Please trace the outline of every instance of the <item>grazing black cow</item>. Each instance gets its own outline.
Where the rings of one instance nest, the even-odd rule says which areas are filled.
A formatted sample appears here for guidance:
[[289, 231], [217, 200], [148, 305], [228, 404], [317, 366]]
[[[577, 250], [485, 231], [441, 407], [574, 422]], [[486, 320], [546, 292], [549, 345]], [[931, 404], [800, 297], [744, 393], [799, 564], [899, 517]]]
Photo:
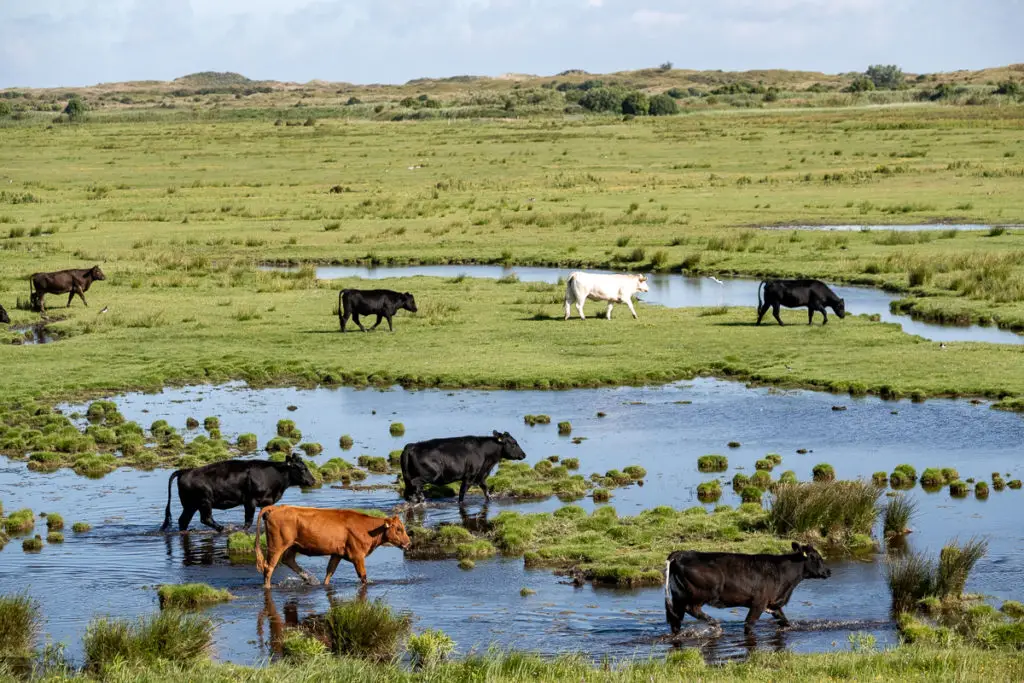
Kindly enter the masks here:
[[[773, 310], [773, 314], [779, 325], [784, 325], [779, 315], [780, 306], [793, 307], [808, 306], [808, 325], [812, 322], [814, 311], [820, 311], [824, 319], [822, 324], [827, 324], [826, 306], [830, 307], [840, 319], [845, 318], [845, 302], [832, 291], [829, 287], [819, 280], [803, 279], [799, 280], [778, 280], [762, 281], [758, 288], [758, 325], [770, 306]], [[764, 294], [763, 301], [761, 296], [762, 287]]]
[[6, 324], [10, 323], [10, 319], [6, 310], [0, 304], [0, 324]]
[[822, 557], [812, 546], [792, 542], [793, 553], [784, 555], [713, 552], [677, 551], [669, 554], [666, 565], [665, 599], [666, 617], [673, 634], [678, 633], [686, 613], [711, 624], [717, 623], [702, 610], [702, 605], [707, 604], [717, 608], [748, 607], [749, 611], [745, 621], [745, 631], [750, 631], [765, 609], [774, 616], [780, 626], [789, 625], [782, 609], [788, 602], [795, 587], [805, 578], [828, 578], [832, 572], [825, 567]]
[[46, 294], [69, 294], [67, 306], [69, 308], [76, 293], [87, 307], [84, 295], [94, 281], [101, 281], [106, 279], [100, 267], [97, 265], [89, 269], [74, 269], [52, 272], [45, 272], [35, 273], [30, 276], [31, 307], [36, 310], [46, 313], [44, 298]]
[[443, 485], [462, 480], [458, 502], [463, 503], [469, 485], [478, 485], [483, 491], [485, 499], [489, 501], [489, 493], [486, 482], [491, 471], [500, 460], [524, 460], [526, 455], [517, 442], [509, 433], [494, 431], [492, 436], [467, 436], [436, 439], [407, 444], [403, 449], [400, 460], [405, 489], [404, 498], [410, 502], [423, 501], [422, 487], [426, 484]]
[[184, 510], [178, 520], [180, 532], [187, 529], [196, 511], [200, 512], [202, 523], [220, 532], [224, 528], [212, 518], [212, 509], [226, 510], [241, 505], [245, 506], [245, 529], [249, 528], [253, 521], [256, 508], [276, 504], [289, 486], [313, 487], [317, 482], [300, 456], [290, 453], [284, 462], [235, 460], [222, 461], [199, 467], [179, 470], [171, 474], [168, 483], [168, 499], [162, 531], [170, 530], [171, 523], [171, 483], [178, 477], [178, 493]]
[[350, 316], [364, 333], [366, 329], [360, 321], [360, 315], [377, 315], [377, 320], [371, 329], [375, 329], [381, 322], [383, 318], [387, 319], [389, 330], [393, 332], [392, 317], [399, 309], [405, 309], [415, 313], [417, 309], [413, 295], [407, 292], [403, 293], [385, 289], [371, 290], [344, 289], [339, 292], [339, 301], [338, 312], [341, 330], [345, 332], [346, 324]]

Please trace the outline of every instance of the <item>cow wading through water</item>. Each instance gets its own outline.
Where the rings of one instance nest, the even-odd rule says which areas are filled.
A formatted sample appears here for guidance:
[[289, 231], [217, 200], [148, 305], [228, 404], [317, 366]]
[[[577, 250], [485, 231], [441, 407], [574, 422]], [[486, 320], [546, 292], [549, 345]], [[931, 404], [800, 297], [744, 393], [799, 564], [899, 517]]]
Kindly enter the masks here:
[[84, 295], [94, 281], [101, 281], [107, 279], [98, 265], [97, 265], [88, 269], [74, 269], [52, 272], [45, 272], [35, 273], [30, 276], [30, 291], [31, 307], [45, 314], [46, 310], [44, 300], [45, 294], [70, 294], [66, 308], [70, 306], [76, 294], [80, 297], [84, 305], [88, 306]]
[[[773, 308], [773, 314], [779, 325], [784, 325], [779, 315], [781, 305], [790, 308], [808, 306], [808, 322], [810, 326], [815, 311], [820, 311], [824, 319], [822, 324], [827, 324], [826, 306], [831, 308], [840, 319], [845, 318], [845, 302], [832, 291], [829, 287], [819, 280], [806, 279], [802, 280], [778, 280], [762, 281], [758, 288], [758, 326], [769, 308]], [[762, 301], [762, 287], [764, 296]]]
[[595, 274], [578, 271], [571, 273], [567, 281], [564, 306], [565, 310], [565, 321], [571, 317], [571, 306], [575, 305], [581, 319], [585, 319], [583, 308], [587, 298], [608, 302], [606, 314], [606, 319], [610, 320], [613, 304], [618, 303], [627, 305], [635, 320], [637, 316], [631, 297], [638, 292], [648, 292], [647, 276], [643, 275], [613, 274]]
[[367, 331], [360, 320], [360, 315], [377, 315], [377, 320], [371, 329], [376, 329], [385, 317], [389, 326], [389, 331], [393, 331], [392, 318], [398, 310], [405, 309], [413, 313], [418, 312], [413, 294], [407, 292], [401, 293], [391, 290], [380, 289], [374, 290], [344, 289], [339, 292], [338, 312], [341, 332], [345, 332], [347, 320], [351, 317], [363, 332]]
[[312, 487], [316, 481], [302, 458], [290, 453], [283, 462], [239, 460], [229, 460], [173, 472], [168, 479], [168, 499], [162, 531], [168, 531], [171, 526], [171, 486], [174, 479], [178, 478], [178, 491], [183, 510], [178, 522], [180, 531], [185, 531], [198, 510], [202, 524], [221, 532], [224, 528], [212, 518], [212, 509], [224, 510], [243, 505], [245, 509], [245, 530], [251, 526], [257, 508], [275, 504], [290, 486]]
[[405, 499], [411, 502], [424, 502], [423, 488], [424, 484], [443, 485], [462, 480], [458, 500], [462, 503], [469, 486], [477, 485], [482, 489], [486, 501], [490, 500], [486, 481], [491, 471], [500, 460], [524, 460], [526, 455], [517, 442], [507, 431], [503, 433], [494, 431], [492, 436], [466, 436], [436, 439], [406, 444], [400, 457]]
[[812, 546], [792, 542], [793, 553], [782, 555], [684, 551], [670, 553], [666, 562], [665, 599], [666, 617], [673, 634], [677, 633], [686, 614], [713, 625], [718, 623], [701, 610], [705, 604], [718, 608], [749, 607], [744, 630], [750, 633], [763, 611], [768, 611], [782, 628], [789, 623], [783, 611], [797, 585], [805, 578], [825, 579], [831, 576], [831, 571], [825, 567], [822, 557]]
[[[265, 507], [258, 516], [254, 542], [257, 570], [264, 575], [264, 588], [270, 588], [273, 572], [280, 561], [309, 583], [316, 583], [315, 578], [296, 563], [295, 556], [300, 553], [307, 556], [330, 556], [323, 585], [328, 585], [340, 561], [344, 559], [352, 563], [361, 582], [367, 584], [365, 560], [378, 546], [391, 545], [406, 551], [410, 546], [411, 541], [399, 516], [382, 518], [351, 510], [327, 509], [282, 505]], [[267, 545], [267, 562], [263, 557], [260, 540], [260, 521], [265, 524]]]

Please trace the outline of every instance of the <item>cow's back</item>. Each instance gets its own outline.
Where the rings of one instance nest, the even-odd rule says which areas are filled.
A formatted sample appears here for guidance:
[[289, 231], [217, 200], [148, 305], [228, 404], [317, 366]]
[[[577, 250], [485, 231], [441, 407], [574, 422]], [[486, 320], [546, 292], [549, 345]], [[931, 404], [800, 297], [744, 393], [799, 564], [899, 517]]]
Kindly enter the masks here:
[[272, 535], [275, 542], [297, 547], [304, 554], [343, 554], [346, 548], [352, 546], [365, 547], [371, 544], [371, 531], [386, 521], [380, 518], [355, 511], [282, 505], [267, 508], [268, 513], [264, 518], [267, 529], [268, 550]]

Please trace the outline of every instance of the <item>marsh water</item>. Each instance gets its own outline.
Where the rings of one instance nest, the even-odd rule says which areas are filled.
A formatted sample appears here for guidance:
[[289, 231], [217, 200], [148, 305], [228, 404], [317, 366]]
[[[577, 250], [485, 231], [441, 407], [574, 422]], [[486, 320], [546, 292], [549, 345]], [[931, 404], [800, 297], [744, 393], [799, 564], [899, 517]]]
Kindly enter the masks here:
[[[904, 332], [939, 342], [958, 342], [967, 341], [1009, 344], [1024, 344], [1024, 336], [1009, 330], [977, 325], [959, 326], [937, 324], [914, 320], [908, 315], [891, 313], [890, 304], [901, 297], [875, 288], [854, 286], [833, 286], [833, 290], [844, 299], [848, 314], [878, 315], [881, 321], [900, 325]], [[656, 273], [648, 275], [650, 292], [639, 294], [636, 299], [669, 307], [705, 307], [730, 306], [757, 307], [759, 280], [736, 278], [687, 277], [677, 274]], [[567, 276], [571, 270], [545, 267], [505, 267], [498, 265], [437, 265], [429, 266], [366, 267], [362, 266], [326, 266], [317, 268], [317, 277], [321, 279], [359, 278], [378, 279], [424, 276], [452, 278], [462, 275], [477, 278], [497, 279], [514, 275], [522, 281], [556, 283]], [[763, 322], [776, 324], [769, 310]], [[816, 314], [816, 322], [821, 323], [821, 316]], [[589, 272], [612, 272], [593, 270]], [[830, 318], [835, 319], [830, 310]]]
[[[994, 470], [1021, 478], [1024, 418], [967, 401], [892, 402], [803, 391], [781, 391], [707, 379], [664, 386], [547, 392], [337, 389], [250, 389], [238, 384], [165, 390], [157, 394], [129, 394], [114, 398], [125, 417], [145, 425], [162, 418], [184, 432], [186, 417], [219, 416], [225, 438], [253, 431], [263, 444], [274, 435], [277, 419], [293, 418], [307, 440], [324, 444], [318, 463], [335, 456], [384, 455], [408, 442], [434, 437], [508, 430], [516, 436], [532, 464], [553, 454], [580, 458], [583, 474], [640, 463], [648, 472], [644, 485], [615, 490], [610, 504], [623, 516], [662, 504], [680, 508], [698, 505], [695, 485], [713, 476], [696, 471], [697, 456], [725, 452], [731, 465], [724, 479], [772, 451], [783, 455], [782, 466], [807, 481], [815, 463], [831, 462], [839, 478], [853, 478], [908, 462], [917, 468], [951, 466], [967, 477], [989, 478]], [[302, 585], [282, 567], [268, 599], [252, 564], [232, 564], [226, 553], [226, 537], [203, 530], [195, 520], [191, 534], [160, 534], [169, 472], [121, 469], [97, 481], [64, 470], [50, 475], [28, 472], [23, 462], [0, 461], [0, 496], [5, 508], [60, 512], [68, 523], [85, 520], [95, 527], [87, 534], [66, 533], [66, 542], [29, 555], [15, 537], [0, 554], [0, 594], [26, 589], [41, 603], [48, 638], [68, 643], [70, 655], [80, 657], [81, 637], [90, 618], [101, 615], [132, 616], [154, 612], [156, 584], [198, 581], [231, 590], [239, 599], [206, 611], [217, 623], [215, 657], [253, 664], [269, 657], [275, 627], [327, 609], [329, 592]], [[382, 548], [368, 559], [369, 598], [379, 598], [414, 615], [416, 629], [440, 628], [452, 635], [462, 652], [495, 644], [549, 653], [577, 650], [599, 656], [646, 655], [666, 649], [662, 588], [618, 589], [572, 586], [548, 570], [525, 570], [521, 558], [481, 560], [472, 571], [461, 571], [454, 561], [411, 561], [396, 549]], [[881, 556], [869, 561], [834, 561], [832, 579], [803, 581], [786, 610], [795, 627], [779, 632], [769, 618], [762, 619], [753, 641], [742, 636], [743, 610], [708, 610], [724, 624], [719, 637], [697, 628], [687, 644], [701, 645], [709, 659], [741, 657], [752, 647], [815, 652], [847, 647], [851, 633], [870, 632], [883, 644], [895, 643]], [[993, 491], [989, 500], [952, 499], [946, 491], [926, 495], [919, 487], [910, 494], [921, 503], [909, 547], [934, 553], [951, 537], [985, 536], [991, 545], [966, 588], [1000, 599], [1024, 599], [1024, 530], [1019, 523], [1024, 491]], [[548, 511], [565, 504], [556, 499], [522, 504], [494, 501], [485, 509], [479, 492], [469, 494], [464, 510], [452, 502], [435, 502], [415, 514], [418, 524], [459, 523], [474, 527], [502, 510]], [[390, 509], [401, 502], [394, 490], [351, 491], [327, 486], [307, 492], [290, 489], [281, 502], [316, 506]], [[360, 593], [352, 566], [344, 562], [334, 579], [333, 596], [350, 598]], [[549, 414], [553, 421], [570, 420], [579, 443], [558, 435], [555, 425], [524, 426], [523, 414]], [[242, 509], [216, 513], [220, 522], [240, 526]], [[300, 557], [300, 564], [322, 577], [326, 561]], [[356, 446], [344, 454], [337, 445], [340, 434], [351, 434]], [[405, 437], [391, 437], [387, 426], [394, 420], [405, 424]], [[372, 476], [366, 483], [390, 483], [392, 476]], [[728, 486], [721, 503], [739, 503]], [[521, 598], [523, 586], [537, 593]], [[576, 503], [591, 511], [591, 499]], [[172, 516], [181, 510], [175, 495]]]

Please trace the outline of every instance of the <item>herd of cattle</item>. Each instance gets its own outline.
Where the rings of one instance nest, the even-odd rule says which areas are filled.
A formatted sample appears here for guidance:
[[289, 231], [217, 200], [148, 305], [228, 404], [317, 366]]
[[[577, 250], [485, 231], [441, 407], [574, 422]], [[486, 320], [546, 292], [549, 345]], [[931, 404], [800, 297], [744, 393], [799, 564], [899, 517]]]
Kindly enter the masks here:
[[[296, 554], [330, 557], [323, 584], [328, 584], [342, 558], [352, 563], [362, 584], [367, 582], [365, 560], [378, 546], [389, 545], [405, 550], [412, 544], [399, 516], [383, 518], [355, 511], [276, 505], [287, 488], [315, 486], [315, 479], [301, 457], [290, 453], [283, 462], [232, 460], [172, 472], [168, 481], [168, 498], [162, 531], [170, 531], [172, 486], [176, 478], [182, 510], [177, 529], [185, 533], [197, 511], [203, 524], [219, 532], [225, 528], [212, 517], [212, 511], [244, 506], [246, 530], [256, 521], [255, 549], [258, 569], [268, 589], [276, 566], [281, 562], [312, 584], [315, 579], [295, 562]], [[750, 630], [764, 610], [773, 615], [781, 627], [788, 623], [783, 610], [796, 586], [804, 578], [827, 578], [831, 573], [813, 547], [793, 543], [793, 553], [778, 555], [675, 551], [666, 560], [665, 591], [666, 618], [674, 634], [679, 631], [684, 614], [714, 624], [701, 606], [749, 608], [744, 628]], [[524, 460], [527, 455], [509, 433], [494, 431], [492, 435], [443, 438], [407, 444], [400, 455], [404, 498], [412, 504], [424, 503], [423, 486], [461, 483], [458, 500], [461, 506], [469, 486], [479, 486], [488, 501], [487, 477], [501, 460]], [[573, 305], [584, 320], [583, 305], [588, 298], [607, 302], [606, 318], [610, 320], [613, 304], [624, 304], [637, 319], [632, 297], [648, 290], [647, 276], [572, 272], [566, 282], [565, 317], [568, 321]], [[821, 312], [827, 324], [826, 306], [841, 318], [845, 315], [844, 301], [818, 280], [771, 280], [758, 286], [758, 325], [769, 308], [780, 325], [779, 306], [808, 308], [809, 325], [815, 311]], [[375, 329], [385, 319], [393, 332], [392, 318], [398, 310], [418, 311], [413, 294], [381, 289], [344, 289], [339, 293], [338, 314], [342, 333], [350, 318], [365, 332], [360, 316], [376, 315]], [[30, 279], [31, 307], [45, 314], [45, 294], [69, 294], [68, 307], [77, 294], [87, 306], [84, 294], [94, 282], [106, 279], [98, 265], [92, 268], [33, 274]], [[266, 528], [267, 558], [262, 555], [260, 525]], [[0, 306], [0, 322], [9, 323], [7, 313]]]

